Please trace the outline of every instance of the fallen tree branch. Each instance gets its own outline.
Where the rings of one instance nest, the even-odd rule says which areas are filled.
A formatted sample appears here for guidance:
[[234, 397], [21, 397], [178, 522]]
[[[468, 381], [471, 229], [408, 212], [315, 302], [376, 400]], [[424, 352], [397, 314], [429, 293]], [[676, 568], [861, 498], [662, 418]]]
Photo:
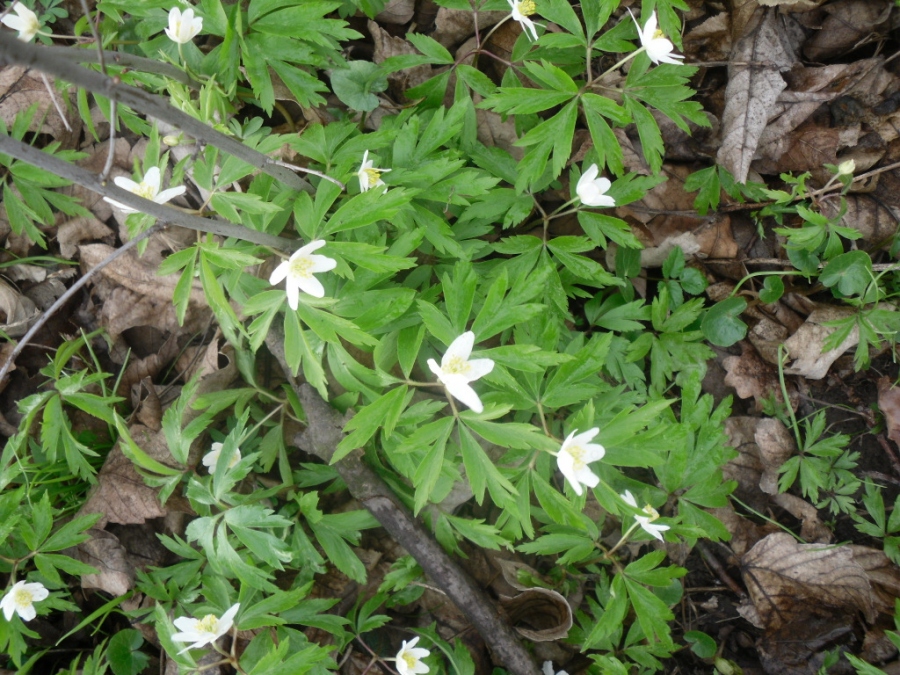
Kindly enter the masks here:
[[104, 184], [96, 174], [8, 136], [0, 135], [0, 153], [6, 154], [48, 171], [60, 177], [64, 178], [104, 196], [155, 217], [162, 221], [189, 229], [211, 233], [226, 237], [232, 237], [291, 252], [297, 248], [299, 242], [261, 232], [242, 226], [215, 219], [203, 218], [185, 213], [178, 209], [151, 201], [119, 187], [113, 183]]
[[[353, 496], [363, 504], [381, 524], [419, 564], [432, 580], [448, 597], [474, 626], [497, 660], [513, 675], [539, 675], [540, 670], [513, 630], [499, 615], [497, 609], [482, 589], [450, 558], [399, 500], [390, 488], [364, 461], [361, 450], [355, 450], [334, 465]], [[300, 399], [307, 417], [307, 430], [300, 435], [299, 445], [329, 464], [343, 435], [344, 418], [307, 383], [297, 385], [285, 360], [283, 331], [277, 326], [272, 326], [265, 343], [281, 365], [285, 375]]]
[[45, 73], [116, 101], [144, 114], [175, 126], [191, 137], [216, 147], [248, 163], [293, 189], [314, 193], [314, 189], [310, 183], [284, 167], [279, 166], [267, 156], [218, 131], [172, 106], [166, 99], [122, 83], [116, 77], [109, 77], [81, 66], [67, 55], [18, 40], [8, 32], [0, 32], [0, 66], [17, 65], [35, 68]]

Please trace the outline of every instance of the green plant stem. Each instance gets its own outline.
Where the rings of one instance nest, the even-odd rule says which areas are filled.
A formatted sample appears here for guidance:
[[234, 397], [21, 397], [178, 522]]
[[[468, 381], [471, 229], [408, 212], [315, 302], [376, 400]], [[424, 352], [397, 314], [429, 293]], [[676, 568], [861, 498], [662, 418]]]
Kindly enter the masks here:
[[638, 527], [639, 523], [635, 522], [623, 535], [613, 548], [609, 550], [604, 554], [604, 558], [611, 559], [610, 556], [618, 550], [622, 546], [625, 544], [633, 533]]
[[646, 51], [646, 47], [642, 46], [636, 50], [628, 54], [596, 78], [588, 81], [582, 89], [586, 89], [588, 87], [595, 81], [601, 80], [611, 73], [618, 69], [626, 63], [637, 56], [639, 54]]
[[786, 407], [792, 423], [792, 430], [794, 434], [797, 446], [799, 452], [803, 446], [798, 423], [789, 399], [785, 381], [783, 365], [784, 361], [784, 345], [779, 343], [777, 352], [778, 360], [778, 373], [780, 388], [783, 398], [784, 403]]

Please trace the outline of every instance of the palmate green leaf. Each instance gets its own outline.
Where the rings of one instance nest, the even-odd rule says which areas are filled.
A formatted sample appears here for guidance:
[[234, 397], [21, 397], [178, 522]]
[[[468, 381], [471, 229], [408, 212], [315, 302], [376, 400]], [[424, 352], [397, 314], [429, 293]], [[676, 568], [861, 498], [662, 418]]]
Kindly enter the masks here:
[[[576, 511], [571, 502], [555, 489], [536, 471], [531, 471], [531, 482], [538, 501], [547, 514], [555, 523], [575, 528], [579, 530], [584, 530], [585, 526], [581, 519], [580, 513]], [[560, 564], [565, 564], [572, 561], [577, 562], [590, 556], [594, 550], [594, 543], [591, 539], [590, 543], [572, 547], [564, 557], [565, 561]]]
[[381, 68], [370, 61], [357, 60], [348, 62], [345, 68], [332, 70], [330, 79], [333, 90], [340, 100], [353, 110], [364, 112], [370, 112], [379, 106], [379, 99], [375, 94], [385, 91], [388, 83]]
[[202, 285], [210, 306], [218, 321], [223, 333], [231, 344], [240, 345], [239, 335], [246, 335], [245, 329], [227, 299], [218, 279], [205, 255], [205, 253], [201, 248], [200, 255], [200, 274]]
[[843, 296], [861, 295], [874, 279], [871, 259], [868, 253], [858, 250], [840, 254], [829, 261], [819, 275], [819, 281], [825, 286], [830, 288], [835, 287]]
[[430, 333], [443, 343], [448, 346], [460, 335], [451, 324], [447, 317], [432, 304], [420, 299], [416, 301], [422, 321]]
[[409, 33], [404, 37], [424, 55], [428, 56], [433, 64], [441, 64], [448, 65], [454, 63], [454, 58], [446, 48], [434, 39], [425, 35], [418, 33]]
[[540, 179], [547, 168], [547, 161], [552, 151], [552, 159], [550, 171], [551, 178], [559, 175], [569, 158], [571, 150], [577, 116], [577, 102], [571, 101], [552, 117], [536, 126], [516, 142], [516, 145], [530, 148], [518, 166], [519, 175], [516, 181], [516, 191], [524, 192], [526, 186]]
[[[474, 301], [477, 278], [469, 262], [461, 261], [454, 266], [452, 278], [449, 273], [442, 276], [442, 288], [448, 314], [455, 332], [458, 336], [465, 331]], [[484, 338], [476, 334], [476, 339], [480, 340]]]
[[[572, 7], [568, 0], [542, 0], [538, 6], [538, 10], [541, 16], [552, 22], [557, 24], [579, 39], [579, 44], [584, 44], [585, 37], [581, 22]], [[530, 63], [526, 62], [526, 68]]]
[[72, 433], [69, 418], [63, 411], [61, 400], [59, 396], [53, 396], [48, 401], [43, 413], [42, 424], [40, 432], [42, 447], [49, 461], [54, 462], [61, 447], [69, 470], [72, 474], [81, 478], [90, 483], [96, 482], [94, 475], [95, 471], [87, 461], [86, 456], [97, 457], [97, 453], [78, 441]]
[[340, 441], [330, 462], [332, 464], [340, 460], [354, 449], [362, 447], [365, 443], [375, 435], [379, 428], [383, 429], [385, 437], [390, 437], [400, 416], [411, 400], [413, 392], [403, 385], [389, 391], [373, 402], [359, 410], [355, 416], [345, 425], [344, 432], [351, 432]]
[[284, 328], [285, 332], [285, 358], [295, 376], [301, 366], [307, 382], [315, 388], [324, 399], [328, 400], [325, 373], [322, 364], [322, 351], [317, 354], [313, 344], [313, 335], [301, 327], [297, 313], [288, 310], [285, 314]]
[[575, 94], [568, 91], [549, 90], [520, 87], [500, 87], [496, 93], [488, 97], [476, 107], [489, 109], [502, 114], [531, 114], [544, 111], [571, 100]]
[[612, 333], [607, 333], [602, 335], [594, 335], [586, 345], [576, 353], [572, 355], [574, 359], [561, 365], [554, 373], [546, 385], [542, 398], [543, 404], [549, 407], [560, 407], [569, 401], [570, 391], [573, 386], [588, 378], [595, 378], [602, 367], [612, 339]]
[[596, 647], [604, 640], [622, 628], [623, 622], [630, 606], [629, 597], [625, 588], [625, 581], [622, 574], [618, 574], [613, 578], [610, 588], [609, 598], [602, 613], [592, 627], [591, 631], [584, 640], [583, 647], [587, 649]]
[[63, 550], [72, 547], [89, 539], [89, 535], [85, 534], [104, 514], [88, 514], [90, 515], [77, 516], [54, 532], [40, 547], [40, 551], [44, 553]]
[[674, 616], [667, 606], [655, 595], [642, 585], [626, 577], [624, 582], [627, 593], [644, 634], [651, 640], [667, 643], [671, 640], [668, 622], [674, 619]]
[[323, 236], [364, 227], [385, 219], [390, 219], [396, 215], [398, 211], [407, 205], [416, 192], [403, 188], [393, 188], [384, 193], [376, 188], [354, 196], [343, 203], [327, 222], [319, 234]]
[[[418, 514], [428, 502], [440, 476], [444, 462], [446, 444], [449, 437], [449, 432], [452, 428], [452, 424], [447, 427], [447, 433], [441, 435], [432, 446], [428, 448], [424, 458], [417, 468], [413, 477], [413, 483], [415, 487], [414, 504], [414, 514]], [[452, 422], [454, 418], [449, 418]]]
[[483, 502], [486, 487], [494, 502], [498, 504], [504, 504], [513, 496], [517, 494], [515, 487], [502, 474], [480, 445], [465, 426], [460, 426], [459, 430], [460, 450], [468, 479], [478, 505]]
[[508, 545], [508, 541], [503, 537], [495, 526], [488, 524], [482, 519], [471, 519], [458, 517], [447, 514], [445, 516], [453, 528], [463, 537], [476, 545], [486, 549], [497, 550]]

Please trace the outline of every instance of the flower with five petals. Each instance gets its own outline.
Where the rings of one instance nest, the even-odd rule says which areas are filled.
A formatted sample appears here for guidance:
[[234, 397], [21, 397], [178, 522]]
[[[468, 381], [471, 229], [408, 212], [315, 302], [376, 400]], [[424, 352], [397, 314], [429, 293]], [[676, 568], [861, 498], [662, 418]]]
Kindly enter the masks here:
[[324, 256], [311, 253], [326, 245], [325, 240], [316, 240], [299, 249], [288, 260], [281, 263], [272, 273], [269, 280], [272, 285], [277, 284], [286, 279], [286, 288], [289, 306], [295, 311], [298, 306], [300, 290], [316, 298], [324, 297], [324, 288], [320, 281], [313, 276], [316, 273], [329, 271], [335, 268], [337, 264], [335, 260]]
[[240, 603], [236, 603], [225, 612], [220, 618], [213, 614], [209, 614], [200, 619], [185, 617], [176, 618], [173, 623], [181, 632], [172, 635], [172, 641], [192, 643], [180, 651], [179, 654], [213, 643], [232, 628], [234, 618], [240, 608]]
[[434, 359], [427, 359], [428, 366], [451, 395], [471, 408], [475, 412], [480, 414], [483, 410], [483, 406], [476, 392], [468, 384], [491, 372], [494, 366], [493, 359], [469, 359], [474, 345], [474, 333], [468, 330], [453, 341], [442, 358], [440, 367]]
[[534, 0], [507, 0], [511, 8], [511, 18], [518, 22], [526, 35], [530, 35], [529, 39], [537, 40], [538, 36], [536, 30], [535, 23], [529, 17], [536, 13], [536, 6]]
[[[182, 186], [167, 189], [160, 192], [161, 175], [158, 167], [152, 166], [145, 174], [140, 183], [123, 177], [116, 177], [113, 182], [119, 187], [158, 204], [166, 203], [172, 199], [185, 193], [186, 188]], [[136, 213], [137, 210], [104, 196], [104, 200], [117, 207], [127, 214]]]
[[419, 675], [429, 672], [429, 667], [421, 661], [430, 655], [430, 651], [428, 649], [416, 647], [419, 639], [418, 636], [408, 642], [403, 640], [401, 648], [396, 657], [396, 669], [399, 675]]
[[[662, 532], [671, 528], [667, 525], [653, 524], [654, 521], [660, 518], [660, 514], [649, 504], [643, 507], [642, 512], [646, 515], [635, 515], [634, 518], [643, 530], [652, 536], [663, 542]], [[631, 506], [637, 508], [637, 503], [635, 498], [627, 489], [621, 496], [623, 500]]]
[[0, 21], [3, 24], [12, 29], [18, 31], [18, 39], [29, 43], [40, 30], [41, 25], [36, 14], [21, 2], [15, 2], [11, 10], [17, 15], [15, 17], [7, 13]]
[[587, 168], [578, 181], [576, 188], [576, 193], [583, 204], [590, 206], [595, 206], [610, 207], [615, 206], [615, 199], [605, 194], [611, 186], [611, 182], [607, 178], [603, 177], [598, 178], [599, 169], [596, 163]]
[[[362, 164], [356, 175], [359, 180], [360, 188], [361, 192], [365, 192], [372, 188], [386, 185], [381, 178], [382, 174], [390, 171], [390, 169], [378, 168], [373, 168], [373, 161], [368, 159], [368, 149], [364, 153]], [[387, 193], [387, 186], [383, 192]]]
[[49, 592], [40, 582], [29, 583], [23, 580], [13, 585], [0, 602], [0, 607], [7, 621], [11, 620], [14, 613], [18, 614], [23, 621], [30, 621], [36, 617], [36, 611], [33, 604], [49, 597]]
[[685, 59], [683, 55], [673, 55], [674, 46], [672, 42], [666, 38], [663, 32], [657, 28], [658, 24], [655, 11], [653, 11], [642, 29], [632, 13], [631, 15], [637, 27], [642, 46], [651, 60], [654, 64], [665, 63], [676, 65], [683, 65], [681, 59]]
[[185, 44], [191, 41], [202, 29], [203, 21], [202, 17], [195, 17], [193, 8], [188, 8], [183, 12], [177, 7], [173, 7], [170, 11], [168, 17], [168, 26], [165, 30], [166, 35], [173, 41], [179, 44]]
[[575, 430], [565, 439], [557, 455], [558, 467], [578, 495], [582, 494], [581, 484], [591, 487], [598, 485], [599, 479], [589, 468], [589, 463], [602, 459], [606, 452], [602, 445], [589, 443], [599, 432], [599, 428], [593, 428], [580, 434]]

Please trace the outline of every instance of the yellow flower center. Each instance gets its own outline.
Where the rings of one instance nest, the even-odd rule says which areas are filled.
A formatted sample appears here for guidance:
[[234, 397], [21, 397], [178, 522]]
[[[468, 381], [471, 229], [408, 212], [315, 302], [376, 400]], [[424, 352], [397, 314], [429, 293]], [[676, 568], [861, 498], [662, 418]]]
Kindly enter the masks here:
[[134, 194], [135, 194], [151, 201], [156, 195], [152, 185], [146, 184], [142, 182], [137, 185], [134, 190]]
[[470, 368], [468, 361], [457, 355], [451, 357], [446, 365], [441, 368], [446, 374], [464, 374], [468, 372]]
[[34, 600], [32, 592], [24, 588], [20, 588], [15, 590], [13, 598], [14, 602], [17, 607], [26, 607], [32, 605]]
[[536, 13], [536, 6], [534, 0], [522, 0], [518, 5], [519, 13], [524, 16], [530, 16]]
[[654, 34], [652, 40], [662, 39], [660, 38], [665, 39], [665, 35], [661, 29], [657, 29]]
[[566, 450], [573, 458], [573, 467], [576, 471], [585, 467], [586, 465], [583, 459], [584, 453], [584, 449], [580, 446], [576, 446], [567, 447]]
[[418, 659], [409, 652], [407, 651], [402, 654], [402, 657], [401, 657], [406, 664], [408, 669], [413, 670], [418, 663]]
[[370, 186], [376, 185], [381, 178], [381, 172], [373, 168], [367, 168], [362, 170], [366, 174]]
[[302, 256], [292, 261], [290, 265], [291, 275], [296, 277], [307, 278], [312, 276], [311, 270], [313, 266], [313, 262], [310, 257]]
[[660, 518], [660, 514], [651, 506], [648, 503], [642, 510], [649, 518], [651, 522], [656, 520]]
[[218, 632], [218, 627], [219, 619], [213, 614], [208, 614], [199, 621], [197, 625], [197, 631], [200, 632], [210, 633], [214, 634]]

